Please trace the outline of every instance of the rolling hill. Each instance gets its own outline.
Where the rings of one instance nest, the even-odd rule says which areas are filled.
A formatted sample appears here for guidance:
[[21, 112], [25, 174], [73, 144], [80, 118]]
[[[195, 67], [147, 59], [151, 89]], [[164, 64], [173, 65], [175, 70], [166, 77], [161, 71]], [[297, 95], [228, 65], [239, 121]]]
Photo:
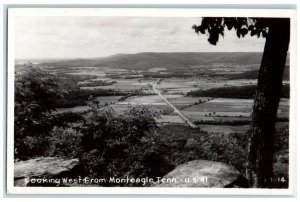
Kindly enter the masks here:
[[98, 67], [102, 67], [121, 68], [135, 70], [145, 70], [151, 68], [165, 68], [169, 69], [174, 68], [188, 67], [196, 65], [208, 65], [216, 63], [230, 63], [239, 65], [260, 64], [262, 56], [262, 53], [256, 52], [181, 52], [165, 53], [143, 52], [145, 53], [127, 54], [118, 54], [106, 57], [97, 58], [81, 59], [70, 59], [56, 60], [44, 62], [41, 63], [42, 66], [67, 67], [91, 66]]

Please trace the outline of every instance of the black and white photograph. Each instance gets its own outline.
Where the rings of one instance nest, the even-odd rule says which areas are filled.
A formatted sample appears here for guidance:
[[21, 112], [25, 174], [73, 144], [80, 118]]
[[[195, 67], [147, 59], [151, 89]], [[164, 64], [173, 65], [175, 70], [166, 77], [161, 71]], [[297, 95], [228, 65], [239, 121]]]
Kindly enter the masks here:
[[152, 194], [262, 194], [287, 195], [293, 193], [295, 156], [293, 110], [295, 53], [295, 9], [278, 10], [172, 9], [36, 8], [13, 8], [8, 10], [8, 134], [7, 178], [8, 192], [18, 194], [51, 193], [86, 193], [105, 194], [109, 193]]

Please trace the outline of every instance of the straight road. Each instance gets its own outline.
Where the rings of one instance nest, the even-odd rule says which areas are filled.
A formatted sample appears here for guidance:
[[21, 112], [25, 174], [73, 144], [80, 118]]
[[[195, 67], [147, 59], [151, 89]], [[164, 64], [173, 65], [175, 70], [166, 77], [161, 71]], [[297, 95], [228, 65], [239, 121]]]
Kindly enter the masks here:
[[156, 93], [171, 107], [173, 108], [175, 113], [177, 113], [182, 120], [193, 128], [197, 128], [197, 126], [190, 121], [186, 116], [171, 103], [155, 88], [157, 84], [160, 80], [159, 78], [155, 83], [151, 84], [154, 91]]

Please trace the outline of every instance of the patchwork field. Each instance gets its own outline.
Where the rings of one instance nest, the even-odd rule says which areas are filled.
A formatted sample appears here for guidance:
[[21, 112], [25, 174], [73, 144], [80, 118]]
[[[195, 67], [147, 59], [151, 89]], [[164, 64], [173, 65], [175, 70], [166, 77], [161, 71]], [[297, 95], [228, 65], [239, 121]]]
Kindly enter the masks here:
[[[70, 67], [63, 70], [54, 68], [49, 70], [57, 73], [61, 72], [73, 75], [87, 75], [95, 77], [79, 81], [78, 84], [92, 84], [95, 82], [101, 83], [102, 80], [104, 85], [97, 85], [89, 86], [85, 85], [80, 87], [82, 89], [92, 90], [101, 89], [111, 89], [122, 92], [142, 92], [142, 94], [133, 96], [129, 93], [128, 96], [97, 96], [93, 98], [98, 104], [102, 110], [109, 108], [113, 109], [116, 113], [121, 114], [133, 106], [146, 106], [152, 111], [157, 113], [161, 116], [156, 121], [160, 124], [186, 124], [186, 122], [152, 89], [152, 84], [157, 83], [155, 88], [190, 121], [198, 124], [199, 128], [211, 132], [233, 133], [232, 132], [242, 133], [248, 130], [253, 103], [253, 99], [244, 99], [213, 97], [195, 97], [185, 96], [191, 91], [225, 87], [235, 87], [239, 86], [256, 85], [257, 79], [227, 79], [233, 75], [242, 74], [245, 70], [240, 66], [216, 64], [205, 66], [191, 66], [192, 72], [187, 72], [187, 69], [179, 67], [173, 70], [169, 68], [158, 68], [154, 67], [146, 70], [131, 70], [124, 68], [96, 67]], [[289, 119], [289, 99], [281, 99], [277, 117]], [[60, 108], [54, 113], [75, 112], [85, 112], [91, 108], [88, 106], [76, 106], [69, 108]], [[257, 69], [259, 65], [247, 65], [248, 71]], [[142, 76], [146, 73], [147, 77]], [[290, 81], [284, 81], [286, 84]], [[158, 75], [162, 75], [161, 79]], [[231, 125], [237, 123], [239, 125]], [[159, 77], [159, 82], [156, 81]]]
[[[117, 103], [120, 104], [130, 104], [134, 105], [138, 104], [147, 105], [166, 105], [166, 103], [157, 95], [150, 95], [148, 96], [137, 96], [131, 97], [122, 102]], [[166, 98], [170, 100], [172, 100], [177, 98], [184, 97], [181, 95], [165, 95]]]
[[[208, 132], [217, 133], [227, 134], [234, 133], [241, 133], [243, 134], [250, 130], [250, 124], [236, 126], [226, 125], [212, 125], [202, 124], [198, 126], [200, 129]], [[276, 123], [276, 129], [280, 129], [281, 128], [286, 127], [290, 124], [287, 122], [280, 122]]]
[[199, 126], [200, 129], [208, 132], [215, 133], [229, 134], [232, 133], [243, 133], [247, 132], [250, 128], [250, 125], [233, 126], [225, 125], [206, 125], [204, 124]]
[[[233, 80], [227, 80], [227, 81], [203, 78], [201, 80], [193, 78], [164, 78], [161, 83], [157, 84], [157, 89], [161, 90], [166, 94], [180, 94], [184, 95], [192, 91], [200, 89], [205, 90], [213, 88], [235, 86], [252, 85], [256, 83], [256, 80], [245, 79]], [[138, 89], [146, 90], [150, 88], [149, 84], [155, 82], [157, 79], [133, 78], [129, 78], [125, 79], [121, 78], [114, 78], [104, 77], [101, 72], [101, 77], [96, 79], [91, 79], [83, 82], [88, 82], [100, 80], [110, 82], [115, 82], [110, 85], [103, 85], [88, 87], [81, 87], [81, 89], [91, 89], [89, 90], [98, 89], [112, 89], [125, 91], [132, 90], [140, 90]], [[100, 76], [99, 74], [95, 74], [91, 73], [90, 75], [95, 75]]]

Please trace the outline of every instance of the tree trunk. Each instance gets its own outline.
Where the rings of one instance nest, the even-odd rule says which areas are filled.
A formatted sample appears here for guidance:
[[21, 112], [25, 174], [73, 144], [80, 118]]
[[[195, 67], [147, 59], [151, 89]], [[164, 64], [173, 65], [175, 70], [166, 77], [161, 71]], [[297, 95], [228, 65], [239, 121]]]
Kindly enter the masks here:
[[268, 188], [272, 188], [273, 166], [275, 124], [277, 117], [277, 112], [281, 94], [282, 84], [282, 78], [289, 44], [290, 34], [290, 18], [274, 18], [272, 19], [267, 19], [269, 30], [266, 39], [264, 51], [258, 78], [257, 88], [254, 99], [254, 103], [252, 115], [251, 134], [249, 137], [247, 176], [251, 187]]

